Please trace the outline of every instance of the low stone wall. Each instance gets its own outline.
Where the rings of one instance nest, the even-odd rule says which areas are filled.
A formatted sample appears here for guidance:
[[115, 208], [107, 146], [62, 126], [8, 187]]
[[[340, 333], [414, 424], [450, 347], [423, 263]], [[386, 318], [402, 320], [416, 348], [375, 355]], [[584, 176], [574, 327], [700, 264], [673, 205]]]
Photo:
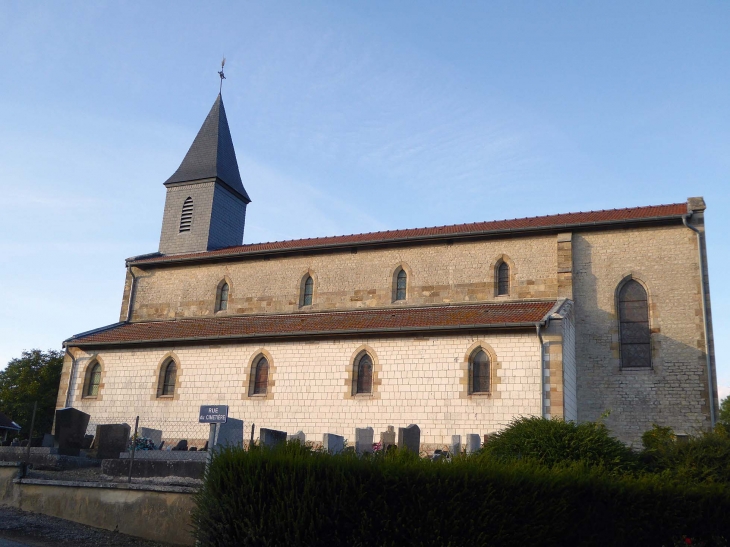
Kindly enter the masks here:
[[[205, 460], [180, 459], [176, 460], [150, 459], [135, 459], [132, 465], [132, 477], [137, 478], [170, 477], [183, 477], [195, 479], [202, 479], [206, 464]], [[106, 459], [102, 461], [102, 474], [112, 476], [127, 476], [129, 472], [130, 459]]]
[[[77, 456], [71, 456], [59, 455], [56, 448], [51, 448], [35, 447], [31, 449], [29, 462], [34, 469], [45, 470], [65, 470], [92, 467], [97, 467], [101, 465], [101, 460], [92, 458], [85, 455]], [[27, 457], [27, 448], [23, 447], [0, 447], [0, 462], [25, 462]]]
[[191, 532], [191, 512], [194, 506], [192, 496], [194, 488], [148, 485], [26, 479], [19, 479], [19, 468], [17, 464], [0, 462], [0, 505], [9, 505], [20, 509], [57, 517], [108, 530], [117, 530], [122, 533], [146, 539], [181, 545], [195, 545]]

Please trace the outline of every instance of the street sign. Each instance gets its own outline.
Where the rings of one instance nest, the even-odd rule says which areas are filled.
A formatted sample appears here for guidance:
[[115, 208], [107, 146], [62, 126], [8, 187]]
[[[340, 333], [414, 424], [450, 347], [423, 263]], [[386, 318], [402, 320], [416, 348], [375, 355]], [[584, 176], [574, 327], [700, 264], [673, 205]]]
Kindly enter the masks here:
[[213, 424], [218, 423], [226, 423], [228, 412], [228, 405], [202, 405], [200, 408], [199, 419], [199, 423], [209, 423]]

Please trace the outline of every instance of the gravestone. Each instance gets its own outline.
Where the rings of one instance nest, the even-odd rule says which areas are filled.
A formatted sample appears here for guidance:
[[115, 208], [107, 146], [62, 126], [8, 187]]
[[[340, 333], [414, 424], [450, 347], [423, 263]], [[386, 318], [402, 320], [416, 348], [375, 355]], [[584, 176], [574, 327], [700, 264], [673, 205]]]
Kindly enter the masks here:
[[56, 411], [55, 428], [55, 437], [58, 443], [58, 453], [62, 455], [73, 456], [78, 456], [82, 447], [90, 415], [78, 410], [74, 408], [64, 408]]
[[96, 427], [95, 445], [98, 459], [115, 459], [119, 458], [121, 452], [126, 452], [130, 434], [130, 426], [127, 424], [103, 424]]
[[138, 430], [138, 436], [149, 439], [152, 441], [156, 449], [160, 449], [162, 444], [162, 430], [144, 427], [140, 427]]
[[188, 451], [194, 452], [197, 451], [197, 447], [191, 446], [193, 447], [190, 447]]
[[479, 434], [468, 434], [466, 441], [466, 453], [471, 454], [478, 451], [481, 447], [481, 439]]
[[31, 440], [31, 447], [41, 447], [42, 445], [43, 437], [33, 437]]
[[20, 441], [20, 447], [27, 447], [28, 445], [28, 440], [26, 439]]
[[396, 444], [396, 434], [393, 426], [388, 426], [386, 432], [381, 432], [380, 437], [380, 441], [383, 451], [387, 451], [389, 447]]
[[305, 443], [306, 438], [304, 433], [300, 430], [296, 434], [287, 436], [287, 441], [297, 441], [302, 445], [306, 444]]
[[179, 440], [179, 442], [170, 450], [177, 451], [187, 451], [188, 449], [188, 444], [186, 439], [181, 439], [183, 440]]
[[420, 454], [420, 427], [414, 424], [412, 424], [404, 428], [399, 428], [398, 435], [398, 448], [401, 450], [405, 448], [416, 454]]
[[344, 450], [344, 437], [339, 435], [327, 433], [323, 437], [323, 447], [326, 452], [330, 454], [338, 454]]
[[20, 445], [20, 441], [18, 438], [14, 438], [11, 442], [10, 446], [13, 447], [19, 447]]
[[285, 442], [287, 438], [287, 432], [264, 428], [260, 428], [260, 439], [261, 445], [266, 447], [273, 448], [281, 443]]
[[83, 449], [87, 449], [91, 448], [94, 440], [94, 436], [92, 435], [84, 435], [84, 440], [83, 440], [81, 448]]
[[373, 443], [374, 431], [372, 427], [366, 428], [356, 428], [355, 433], [355, 450], [358, 454], [371, 453], [373, 452]]
[[452, 439], [450, 447], [450, 451], [453, 456], [458, 456], [461, 452], [461, 435], [452, 435]]
[[218, 424], [217, 429], [218, 427], [214, 445], [218, 447], [230, 446], [243, 448], [244, 432], [244, 421], [234, 418], [228, 417], [226, 422]]
[[486, 445], [488, 443], [490, 436], [489, 434], [484, 434], [483, 437], [483, 444]]
[[46, 433], [45, 435], [44, 433], [43, 439], [41, 445], [43, 447], [51, 448], [54, 447], [55, 437], [51, 434]]

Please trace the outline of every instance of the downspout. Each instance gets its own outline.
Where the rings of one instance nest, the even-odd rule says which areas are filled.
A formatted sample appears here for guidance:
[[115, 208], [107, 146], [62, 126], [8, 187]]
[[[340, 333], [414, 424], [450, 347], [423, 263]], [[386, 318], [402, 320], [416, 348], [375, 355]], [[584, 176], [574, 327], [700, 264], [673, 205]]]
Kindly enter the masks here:
[[706, 300], [705, 279], [705, 266], [703, 257], [701, 240], [702, 234], [697, 228], [688, 223], [691, 213], [682, 216], [683, 225], [697, 234], [698, 257], [699, 261], [702, 307], [704, 330], [706, 361], [706, 367], [708, 386], [708, 395], [710, 412], [711, 426], [713, 429], [715, 425], [714, 389], [711, 358], [710, 351], [709, 332]]
[[[540, 390], [541, 418], [545, 418], [545, 388], [544, 365], [544, 343], [542, 333], [541, 331], [542, 323], [539, 322], [535, 324], [538, 338], [540, 345]], [[547, 324], [547, 320], [545, 323]]]
[[131, 319], [132, 315], [132, 307], [134, 295], [136, 284], [136, 278], [134, 275], [133, 270], [131, 264], [128, 267], [128, 272], [132, 278], [130, 288], [128, 303], [128, 308], [126, 316], [125, 322], [129, 323]]

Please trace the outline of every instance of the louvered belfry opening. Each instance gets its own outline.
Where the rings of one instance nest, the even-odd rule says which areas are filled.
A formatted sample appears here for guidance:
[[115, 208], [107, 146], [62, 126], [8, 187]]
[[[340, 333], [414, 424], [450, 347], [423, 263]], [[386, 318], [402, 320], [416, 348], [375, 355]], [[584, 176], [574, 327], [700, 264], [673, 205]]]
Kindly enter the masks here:
[[185, 201], [183, 205], [180, 222], [179, 232], [189, 232], [191, 228], [193, 212], [193, 201], [192, 197], [188, 197]]
[[497, 295], [508, 295], [510, 290], [510, 276], [509, 265], [505, 262], [501, 262], [498, 267], [497, 272], [498, 290]]
[[367, 394], [372, 393], [372, 386], [373, 364], [371, 356], [365, 352], [360, 358], [357, 365], [356, 394]]
[[490, 363], [488, 355], [483, 349], [479, 349], [472, 357], [471, 366], [471, 393], [488, 393], [490, 388]]
[[648, 308], [648, 296], [643, 286], [635, 280], [630, 280], [621, 287], [619, 294], [620, 348], [621, 368], [646, 368], [651, 367], [651, 339]]
[[261, 357], [258, 361], [255, 368], [255, 373], [253, 391], [254, 395], [266, 394], [268, 385], [269, 365], [267, 360], [265, 357]]

